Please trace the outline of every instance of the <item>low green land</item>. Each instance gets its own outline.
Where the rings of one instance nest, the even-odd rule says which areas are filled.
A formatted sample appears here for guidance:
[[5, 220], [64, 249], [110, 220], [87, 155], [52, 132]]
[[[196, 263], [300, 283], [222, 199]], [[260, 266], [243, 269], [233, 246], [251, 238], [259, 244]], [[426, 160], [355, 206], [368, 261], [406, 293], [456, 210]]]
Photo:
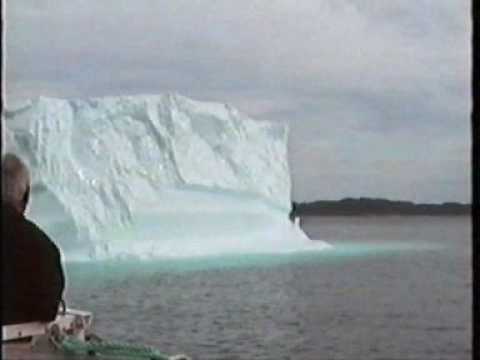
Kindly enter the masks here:
[[293, 203], [294, 214], [299, 216], [318, 215], [329, 215], [333, 216], [352, 215], [443, 215], [447, 216], [466, 215], [470, 215], [472, 205], [452, 202], [447, 202], [439, 204], [418, 204], [407, 201], [394, 201], [386, 199], [376, 198], [346, 198], [338, 201], [330, 201], [322, 200], [311, 202], [297, 203]]

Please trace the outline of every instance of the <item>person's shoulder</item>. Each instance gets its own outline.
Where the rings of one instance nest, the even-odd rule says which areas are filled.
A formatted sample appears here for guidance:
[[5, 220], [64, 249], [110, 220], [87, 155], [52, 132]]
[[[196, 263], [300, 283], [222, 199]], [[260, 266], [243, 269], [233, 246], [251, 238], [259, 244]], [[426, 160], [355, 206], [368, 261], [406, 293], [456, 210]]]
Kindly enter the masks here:
[[42, 248], [47, 247], [52, 251], [59, 254], [58, 248], [55, 244], [45, 232], [38, 226], [33, 222], [26, 218], [24, 218], [24, 224], [25, 228], [29, 235], [32, 242], [34, 242]]

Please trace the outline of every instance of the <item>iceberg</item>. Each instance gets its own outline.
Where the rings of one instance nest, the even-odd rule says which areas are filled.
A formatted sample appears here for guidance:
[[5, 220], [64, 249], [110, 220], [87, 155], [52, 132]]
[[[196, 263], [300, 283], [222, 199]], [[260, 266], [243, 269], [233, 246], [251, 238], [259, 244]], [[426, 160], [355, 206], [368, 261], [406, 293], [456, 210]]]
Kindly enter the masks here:
[[32, 172], [32, 199], [28, 214], [60, 245], [67, 260], [86, 259], [176, 257], [233, 253], [282, 252], [329, 247], [326, 243], [310, 240], [297, 225], [292, 224], [287, 217], [291, 206], [291, 182], [287, 158], [288, 126], [283, 123], [254, 120], [228, 105], [197, 101], [175, 94], [162, 94], [79, 99], [38, 98], [5, 112], [4, 136], [5, 148], [1, 150], [16, 153], [26, 161]]

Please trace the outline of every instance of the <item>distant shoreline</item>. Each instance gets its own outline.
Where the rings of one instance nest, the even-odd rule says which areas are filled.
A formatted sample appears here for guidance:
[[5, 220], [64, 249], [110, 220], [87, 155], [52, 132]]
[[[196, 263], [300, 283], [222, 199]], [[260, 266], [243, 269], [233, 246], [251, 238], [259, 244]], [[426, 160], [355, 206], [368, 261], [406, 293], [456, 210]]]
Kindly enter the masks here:
[[292, 203], [294, 216], [360, 216], [364, 215], [387, 216], [391, 215], [410, 216], [469, 216], [471, 213], [471, 205], [453, 202], [448, 202], [440, 204], [418, 204], [406, 201], [392, 201], [387, 199], [361, 198], [347, 198], [337, 201], [331, 201], [321, 200], [312, 202], [296, 203]]

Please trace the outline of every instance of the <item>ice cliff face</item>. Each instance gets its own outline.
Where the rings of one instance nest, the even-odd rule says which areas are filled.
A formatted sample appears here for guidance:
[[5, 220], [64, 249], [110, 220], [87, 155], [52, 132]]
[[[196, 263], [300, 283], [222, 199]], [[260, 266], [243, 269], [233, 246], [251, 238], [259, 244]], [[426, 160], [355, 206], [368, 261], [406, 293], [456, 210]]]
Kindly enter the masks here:
[[[245, 251], [254, 250], [255, 236], [263, 239], [268, 228], [278, 228], [278, 237], [284, 237], [290, 205], [290, 178], [287, 160], [287, 146], [288, 128], [283, 124], [253, 120], [226, 105], [194, 101], [181, 96], [168, 94], [155, 96], [134, 96], [95, 98], [86, 100], [67, 100], [41, 97], [21, 107], [6, 112], [6, 150], [16, 152], [29, 164], [33, 177], [31, 216], [69, 253], [88, 254], [93, 257], [144, 255], [192, 255], [204, 253], [207, 237], [216, 250], [228, 244], [224, 251], [245, 247]], [[305, 237], [298, 228], [297, 236]], [[247, 233], [250, 240], [242, 240]]]

